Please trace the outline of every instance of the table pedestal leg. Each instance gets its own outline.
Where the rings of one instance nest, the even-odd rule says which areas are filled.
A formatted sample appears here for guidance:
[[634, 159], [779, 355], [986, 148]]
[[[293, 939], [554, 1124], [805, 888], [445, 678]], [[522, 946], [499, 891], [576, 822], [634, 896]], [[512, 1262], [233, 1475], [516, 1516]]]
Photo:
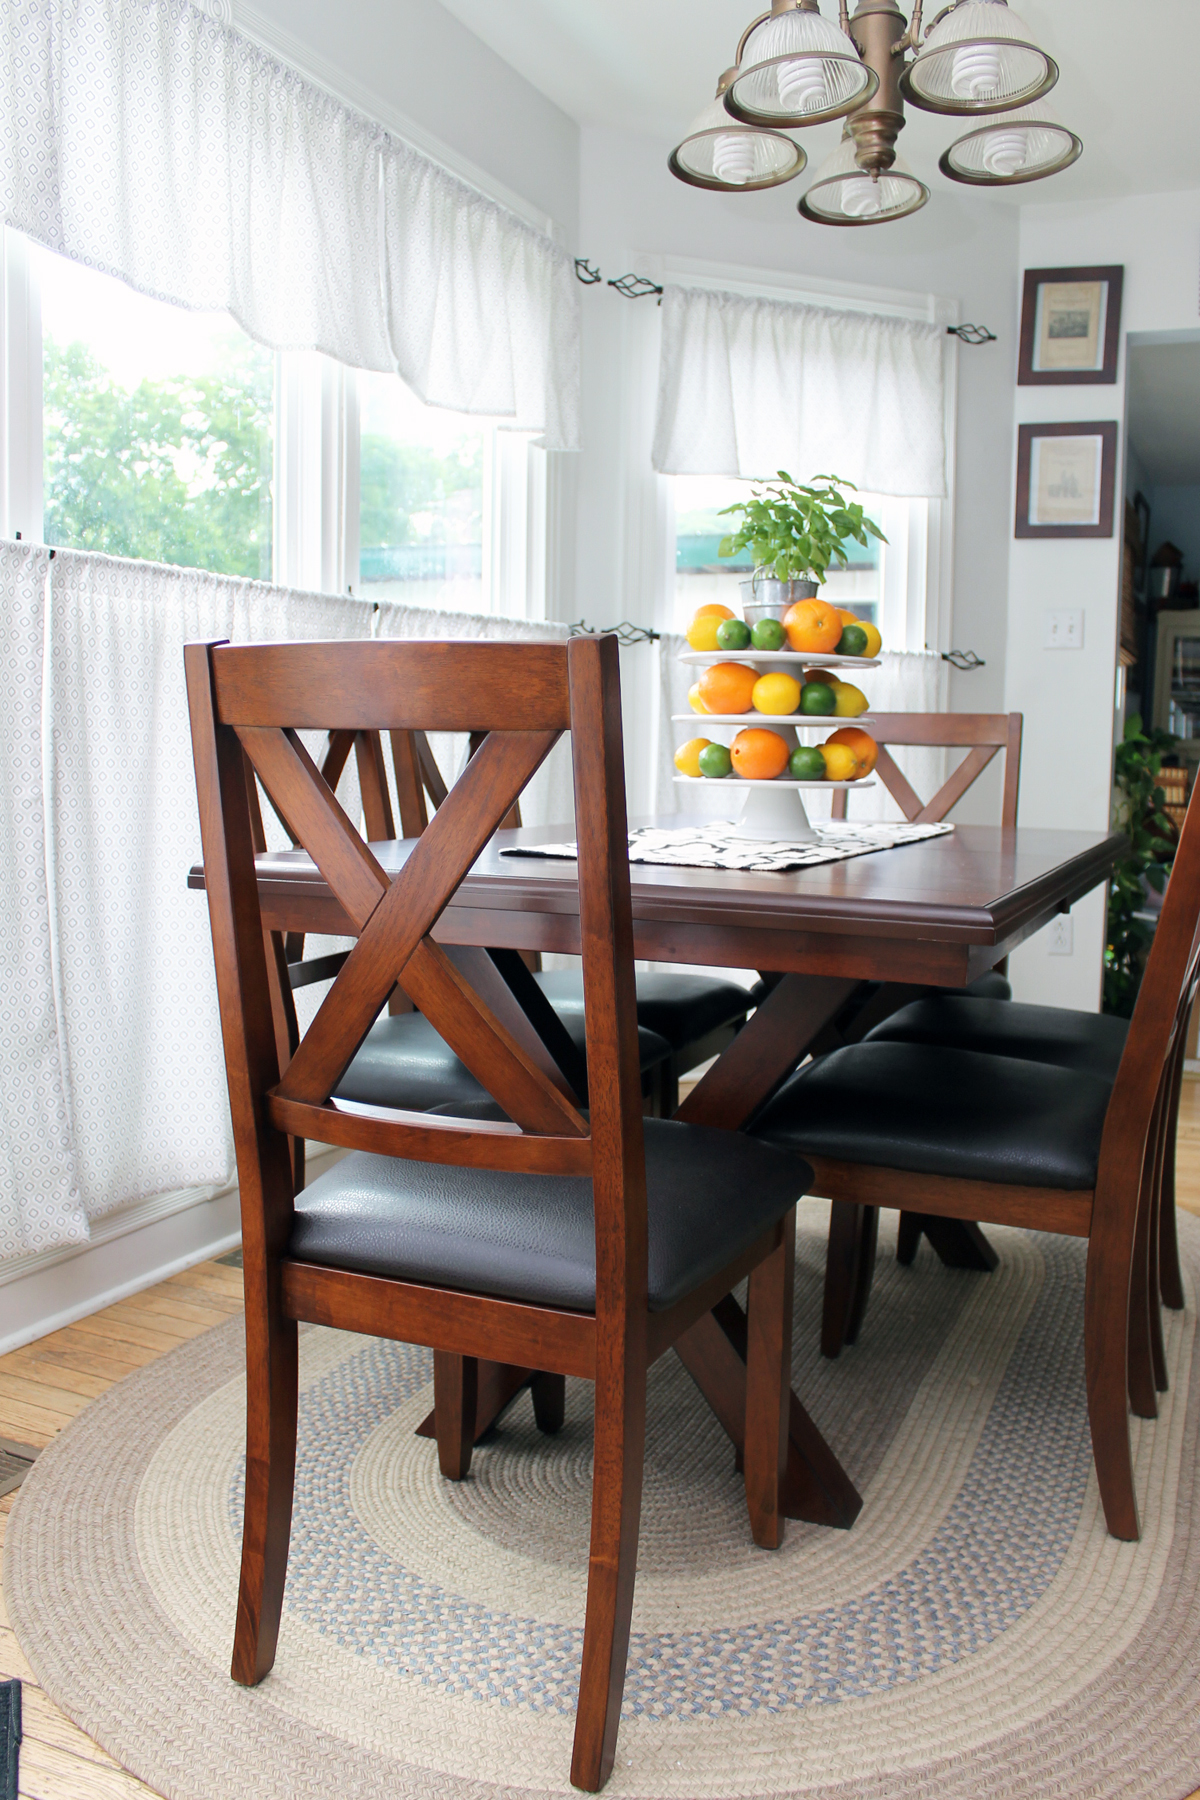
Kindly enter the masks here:
[[[745, 1396], [746, 1315], [733, 1297], [729, 1295], [678, 1339], [674, 1347], [735, 1447], [740, 1465], [744, 1442]], [[793, 1391], [790, 1402], [789, 1454], [782, 1510], [787, 1517], [848, 1530], [861, 1510], [862, 1498]]]
[[[536, 1372], [531, 1369], [478, 1359], [476, 1410], [472, 1442], [478, 1442], [521, 1388], [536, 1378]], [[431, 1410], [416, 1429], [415, 1435], [431, 1438], [436, 1436], [435, 1411]]]

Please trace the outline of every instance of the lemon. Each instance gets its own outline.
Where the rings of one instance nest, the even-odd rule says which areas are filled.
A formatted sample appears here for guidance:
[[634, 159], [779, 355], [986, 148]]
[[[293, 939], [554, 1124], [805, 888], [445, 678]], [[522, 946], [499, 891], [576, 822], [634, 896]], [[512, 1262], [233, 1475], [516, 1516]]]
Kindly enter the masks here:
[[679, 772], [695, 779], [700, 776], [700, 754], [711, 744], [709, 739], [698, 737], [689, 741], [675, 752], [674, 763]]
[[861, 623], [861, 628], [867, 636], [867, 646], [863, 653], [866, 657], [875, 658], [880, 654], [882, 639], [878, 627], [865, 621]]
[[869, 703], [864, 693], [857, 687], [850, 683], [840, 682], [834, 691], [836, 717], [854, 718], [867, 711]]
[[718, 650], [717, 631], [723, 619], [711, 614], [702, 614], [694, 618], [688, 627], [686, 635], [688, 643], [693, 650], [704, 652], [712, 652]]
[[794, 713], [799, 705], [801, 693], [800, 684], [790, 675], [778, 671], [762, 675], [754, 685], [751, 698], [753, 707], [761, 713], [773, 715], [785, 715]]
[[689, 705], [694, 712], [701, 713], [707, 713], [709, 709], [705, 704], [700, 694], [699, 682], [695, 682], [689, 689], [688, 694]]
[[858, 759], [850, 745], [827, 742], [820, 747], [824, 761], [827, 779], [838, 781], [852, 780], [858, 775]]

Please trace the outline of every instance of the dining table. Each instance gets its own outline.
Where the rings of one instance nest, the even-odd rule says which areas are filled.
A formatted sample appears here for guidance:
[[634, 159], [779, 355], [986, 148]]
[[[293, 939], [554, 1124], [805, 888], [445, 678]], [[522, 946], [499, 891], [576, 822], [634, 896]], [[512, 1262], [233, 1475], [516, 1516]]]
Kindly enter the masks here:
[[[1119, 833], [960, 824], [943, 835], [781, 873], [630, 863], [635, 956], [646, 961], [756, 971], [767, 990], [743, 1027], [682, 1099], [676, 1118], [729, 1131], [743, 1128], [774, 1090], [808, 1055], [838, 1043], [838, 1021], [853, 1012], [853, 1035], [921, 991], [964, 988], [1108, 878], [1126, 843]], [[489, 842], [433, 928], [441, 944], [570, 956], [580, 954], [577, 866], [571, 859], [510, 853], [569, 842], [573, 828], [560, 824], [501, 831]], [[740, 1456], [745, 1410], [746, 1317], [732, 1294], [697, 1321], [674, 1346]], [[849, 1475], [793, 1391], [784, 1508], [787, 1516], [842, 1529], [851, 1526], [863, 1502]], [[356, 930], [314, 863], [304, 852], [283, 850], [256, 857], [262, 925], [272, 931], [353, 938]], [[418, 839], [371, 841], [371, 851], [387, 875], [396, 875]], [[492, 1369], [490, 1389], [499, 1409], [513, 1389]], [[672, 816], [633, 822], [667, 827], [681, 823]], [[196, 866], [188, 885], [203, 888], [203, 867]]]

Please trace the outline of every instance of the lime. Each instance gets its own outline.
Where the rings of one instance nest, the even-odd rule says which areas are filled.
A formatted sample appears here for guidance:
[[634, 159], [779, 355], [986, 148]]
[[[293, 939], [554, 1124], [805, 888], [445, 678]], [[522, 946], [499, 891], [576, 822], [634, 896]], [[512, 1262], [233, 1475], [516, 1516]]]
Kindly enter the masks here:
[[832, 715], [836, 708], [836, 696], [833, 688], [825, 682], [810, 681], [801, 689], [799, 710], [804, 714], [820, 716]]
[[826, 770], [825, 760], [820, 748], [815, 746], [801, 745], [792, 752], [789, 763], [789, 770], [792, 777], [801, 780], [819, 780], [825, 778]]
[[711, 743], [700, 752], [697, 760], [700, 774], [707, 778], [722, 778], [728, 776], [732, 769], [732, 762], [728, 748], [719, 744]]
[[787, 635], [784, 627], [778, 619], [767, 618], [756, 622], [750, 633], [750, 639], [754, 649], [773, 652], [783, 649], [787, 642]]
[[744, 621], [736, 618], [722, 620], [716, 631], [716, 642], [718, 649], [731, 652], [742, 651], [749, 647], [751, 642], [751, 631]]
[[837, 647], [838, 654], [850, 656], [862, 656], [866, 654], [869, 641], [867, 633], [860, 624], [845, 625]]

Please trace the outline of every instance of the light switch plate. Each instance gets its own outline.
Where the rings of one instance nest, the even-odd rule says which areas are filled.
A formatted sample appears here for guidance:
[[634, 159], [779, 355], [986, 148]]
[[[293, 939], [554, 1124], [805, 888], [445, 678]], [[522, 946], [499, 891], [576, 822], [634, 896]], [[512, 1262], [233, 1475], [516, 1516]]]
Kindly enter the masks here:
[[1073, 955], [1073, 923], [1071, 914], [1059, 914], [1052, 920], [1048, 928], [1049, 936], [1048, 951], [1050, 955]]
[[1083, 646], [1083, 628], [1084, 616], [1083, 609], [1046, 609], [1044, 613], [1043, 648], [1051, 650], [1081, 650]]

